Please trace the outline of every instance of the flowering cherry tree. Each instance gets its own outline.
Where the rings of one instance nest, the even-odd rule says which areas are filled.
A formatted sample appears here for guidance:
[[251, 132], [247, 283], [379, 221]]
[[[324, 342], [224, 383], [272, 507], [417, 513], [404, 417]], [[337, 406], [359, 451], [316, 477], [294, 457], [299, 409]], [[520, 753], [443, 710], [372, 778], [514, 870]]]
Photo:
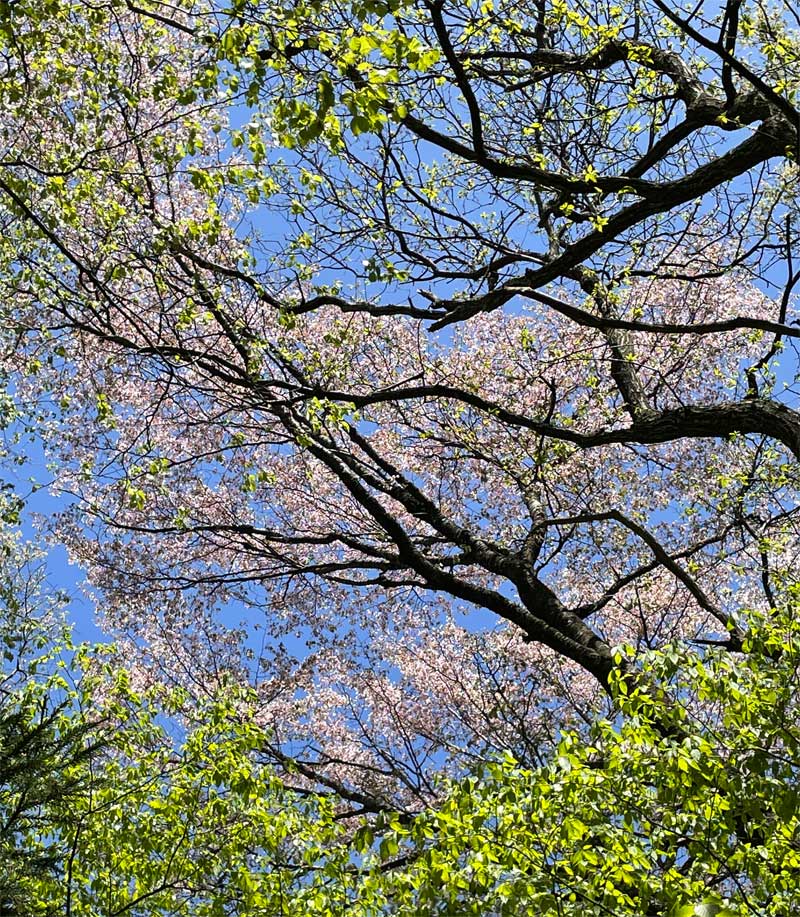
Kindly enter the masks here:
[[176, 683], [198, 700], [232, 675], [252, 683], [270, 742], [263, 752], [302, 785], [332, 788], [360, 812], [398, 805], [413, 812], [437, 797], [437, 778], [508, 749], [527, 767], [546, 759], [565, 727], [582, 728], [604, 710], [620, 643], [641, 651], [678, 639], [740, 652], [748, 637], [743, 609], [767, 612], [777, 604], [797, 562], [796, 503], [800, 416], [793, 406], [796, 144], [791, 21], [735, 4], [684, 19], [656, 1], [648, 12], [604, 9], [588, 17], [575, 5], [445, 7], [442, 3], [257, 8], [73, 6], [12, 12], [4, 25], [6, 124], [0, 187], [7, 363], [18, 401], [44, 430], [57, 491], [73, 502], [50, 526], [86, 571], [108, 627], [123, 637], [135, 679]]

